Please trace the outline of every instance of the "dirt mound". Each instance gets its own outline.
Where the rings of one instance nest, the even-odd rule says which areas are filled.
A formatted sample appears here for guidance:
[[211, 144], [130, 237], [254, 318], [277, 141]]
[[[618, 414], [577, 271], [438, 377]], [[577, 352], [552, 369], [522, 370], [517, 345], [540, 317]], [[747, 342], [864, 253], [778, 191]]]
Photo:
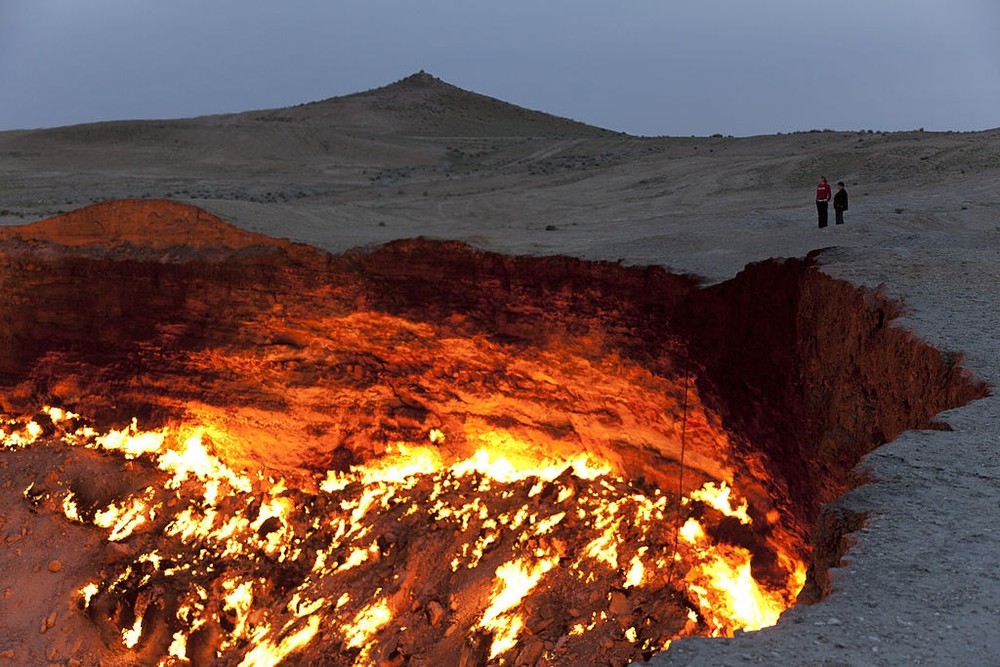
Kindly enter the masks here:
[[0, 227], [0, 241], [42, 242], [70, 247], [96, 246], [110, 248], [128, 245], [139, 248], [232, 251], [254, 247], [273, 248], [289, 247], [289, 243], [240, 229], [199, 208], [178, 202], [159, 199], [148, 200], [131, 199], [102, 202], [31, 224], [20, 226]]

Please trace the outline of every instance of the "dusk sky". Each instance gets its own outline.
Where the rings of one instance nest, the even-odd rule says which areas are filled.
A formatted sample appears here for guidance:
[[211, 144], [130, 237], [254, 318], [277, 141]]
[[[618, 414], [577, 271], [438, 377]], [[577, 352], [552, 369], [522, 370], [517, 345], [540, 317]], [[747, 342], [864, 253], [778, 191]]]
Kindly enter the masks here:
[[615, 130], [644, 135], [768, 134], [808, 129], [977, 130], [1000, 126], [1000, 0], [843, 0], [835, 3], [804, 0], [507, 0], [503, 2], [472, 0], [351, 0], [0, 0], [0, 130], [57, 126], [100, 120], [170, 118], [288, 106], [382, 86], [422, 69], [457, 86], [517, 104]]

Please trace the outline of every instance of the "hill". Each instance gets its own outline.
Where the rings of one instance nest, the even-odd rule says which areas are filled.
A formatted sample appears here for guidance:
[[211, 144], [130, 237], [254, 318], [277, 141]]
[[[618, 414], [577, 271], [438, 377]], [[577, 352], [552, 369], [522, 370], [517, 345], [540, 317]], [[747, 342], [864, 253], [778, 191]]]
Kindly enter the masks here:
[[[363, 137], [393, 135], [400, 137], [520, 137], [587, 138], [616, 136], [618, 133], [521, 107], [451, 85], [427, 73], [419, 72], [389, 85], [362, 92], [284, 108], [251, 111], [177, 120], [134, 120], [101, 122], [38, 130], [0, 133], [7, 141], [29, 152], [31, 143], [57, 142], [78, 147], [172, 147], [178, 149], [197, 141], [213, 144], [239, 142], [242, 149], [255, 152], [275, 141], [289, 141], [296, 151], [329, 151], [331, 144], [344, 136]], [[245, 141], [250, 134], [254, 141]]]
[[253, 115], [256, 120], [268, 122], [302, 122], [316, 124], [329, 124], [338, 128], [391, 134], [444, 137], [608, 137], [618, 133], [542, 112], [531, 110], [491, 97], [462, 89], [422, 71], [389, 85], [350, 95]]

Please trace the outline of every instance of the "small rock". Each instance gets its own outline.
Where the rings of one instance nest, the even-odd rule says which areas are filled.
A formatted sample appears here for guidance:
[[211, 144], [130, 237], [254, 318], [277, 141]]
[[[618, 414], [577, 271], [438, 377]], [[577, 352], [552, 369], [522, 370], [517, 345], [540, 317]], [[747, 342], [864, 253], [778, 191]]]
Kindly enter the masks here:
[[43, 624], [46, 630], [51, 628], [55, 626], [58, 616], [58, 612], [53, 610], [43, 622]]
[[623, 593], [615, 591], [611, 596], [609, 606], [609, 611], [616, 616], [624, 615], [631, 612], [631, 608], [626, 597]]
[[390, 532], [387, 532], [378, 537], [376, 541], [380, 551], [384, 554], [388, 554], [391, 547], [397, 543], [398, 539], [394, 533]]
[[441, 621], [445, 614], [445, 612], [441, 604], [434, 600], [432, 600], [427, 604], [426, 609], [429, 623], [433, 626], [435, 626]]
[[15, 654], [14, 649], [8, 649], [0, 653], [0, 658], [9, 659], [14, 658]]
[[55, 559], [48, 562], [48, 570], [53, 573], [61, 572], [63, 566], [60, 560]]
[[69, 660], [68, 660], [66, 664], [66, 667], [82, 667], [82, 662], [79, 660], [74, 658]]
[[275, 532], [281, 529], [283, 525], [282, 521], [277, 517], [272, 516], [267, 518], [260, 526], [257, 531], [258, 536], [265, 539], [270, 533]]
[[400, 667], [405, 662], [405, 658], [399, 651], [395, 649], [387, 655], [381, 658], [377, 664], [380, 667]]
[[214, 664], [217, 650], [223, 640], [223, 632], [217, 623], [210, 622], [203, 625], [190, 635], [187, 647], [187, 656], [191, 663], [197, 665], [205, 665]]
[[103, 564], [108, 565], [135, 557], [135, 549], [119, 542], [108, 542], [105, 547], [103, 557]]
[[515, 661], [515, 665], [522, 666], [520, 665], [534, 666], [540, 659], [544, 651], [544, 643], [537, 638], [533, 638], [517, 656]]
[[552, 549], [559, 558], [562, 558], [566, 556], [568, 552], [568, 547], [566, 541], [558, 538], [551, 538], [550, 545]]
[[530, 621], [529, 626], [532, 632], [536, 634], [539, 634], [551, 626], [554, 622], [556, 618], [551, 617], [547, 618], [537, 618]]

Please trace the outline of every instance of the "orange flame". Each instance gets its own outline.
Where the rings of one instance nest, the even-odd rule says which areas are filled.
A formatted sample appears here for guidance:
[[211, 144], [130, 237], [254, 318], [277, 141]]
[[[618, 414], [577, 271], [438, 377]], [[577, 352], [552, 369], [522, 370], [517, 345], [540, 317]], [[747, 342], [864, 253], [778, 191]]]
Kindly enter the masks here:
[[[446, 440], [443, 431], [430, 431], [428, 444], [393, 443], [383, 458], [342, 472], [327, 472], [314, 499], [322, 511], [313, 512], [306, 496], [282, 480], [255, 479], [229, 468], [216, 444], [226, 439], [201, 427], [140, 431], [134, 420], [128, 427], [99, 435], [82, 427], [64, 433], [61, 441], [143, 461], [166, 474], [164, 488], [148, 487], [96, 510], [91, 522], [107, 531], [108, 541], [122, 541], [157, 526], [189, 559], [152, 551], [140, 554], [113, 578], [88, 584], [79, 591], [86, 608], [98, 596], [178, 576], [191, 580], [177, 607], [169, 656], [186, 661], [188, 639], [201, 627], [225, 615], [229, 632], [219, 650], [243, 650], [242, 665], [276, 665], [314, 641], [322, 623], [357, 655], [358, 664], [373, 662], [382, 637], [402, 634], [400, 594], [382, 588], [411, 585], [382, 577], [376, 590], [358, 596], [355, 581], [378, 569], [392, 543], [376, 525], [388, 513], [399, 523], [421, 514], [423, 523], [463, 536], [459, 548], [439, 558], [459, 580], [478, 568], [490, 567], [493, 587], [473, 613], [465, 612], [465, 630], [491, 633], [489, 660], [500, 660], [517, 646], [528, 619], [521, 607], [551, 577], [570, 577], [578, 587], [594, 583], [599, 573], [620, 591], [638, 595], [653, 584], [662, 585], [673, 554], [688, 565], [683, 578], [698, 623], [711, 635], [730, 635], [738, 629], [753, 630], [773, 624], [803, 586], [805, 567], [795, 556], [779, 550], [775, 559], [787, 575], [787, 584], [775, 591], [754, 579], [750, 553], [742, 547], [710, 541], [703, 522], [691, 515], [680, 525], [672, 546], [667, 494], [643, 494], [612, 473], [612, 465], [583, 452], [566, 458], [540, 456], [512, 435], [498, 431], [473, 434], [471, 456], [452, 461], [438, 446]], [[681, 501], [689, 512], [698, 501], [749, 527], [752, 523], [748, 503], [725, 481], [706, 484]], [[261, 563], [296, 563], [301, 582], [289, 589], [287, 601], [264, 610], [268, 582], [252, 574]], [[1, 432], [5, 449], [35, 444], [43, 430], [33, 422], [6, 421]], [[569, 637], [583, 636], [628, 615], [627, 608], [608, 616], [605, 609], [590, 609], [569, 627]], [[615, 632], [644, 651], [664, 649], [675, 636], [648, 636], [636, 619]], [[122, 646], [135, 649], [143, 640], [143, 616], [137, 612], [133, 625], [120, 629]], [[75, 495], [67, 492], [59, 509], [69, 520], [82, 521]], [[80, 416], [49, 407], [49, 417], [69, 429]], [[566, 544], [572, 539], [580, 540], [570, 554]]]

